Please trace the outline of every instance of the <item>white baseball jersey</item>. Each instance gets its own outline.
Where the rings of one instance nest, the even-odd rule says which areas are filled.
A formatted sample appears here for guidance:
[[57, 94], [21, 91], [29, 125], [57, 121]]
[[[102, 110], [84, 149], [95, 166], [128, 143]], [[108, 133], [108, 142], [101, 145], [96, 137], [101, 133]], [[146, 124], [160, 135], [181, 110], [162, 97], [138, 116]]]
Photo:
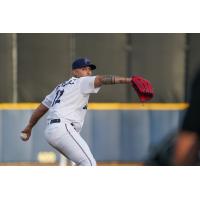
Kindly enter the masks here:
[[49, 114], [47, 118], [48, 120], [55, 119], [59, 119], [70, 122], [74, 123], [79, 126], [80, 130], [83, 125], [84, 120], [87, 110], [87, 106], [89, 98], [90, 93], [96, 93], [99, 91], [100, 87], [95, 89], [94, 85], [94, 81], [96, 76], [86, 76], [88, 77], [83, 77], [77, 78], [73, 77], [66, 81], [60, 84], [48, 95], [45, 98], [42, 102], [42, 104], [49, 108]]

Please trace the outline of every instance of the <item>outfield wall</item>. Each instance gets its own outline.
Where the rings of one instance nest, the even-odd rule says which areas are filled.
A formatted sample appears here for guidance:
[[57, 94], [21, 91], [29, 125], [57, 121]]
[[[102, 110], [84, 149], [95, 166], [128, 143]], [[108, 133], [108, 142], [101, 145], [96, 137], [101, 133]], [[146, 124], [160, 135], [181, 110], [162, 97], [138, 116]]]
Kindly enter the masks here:
[[[81, 133], [89, 145], [97, 161], [110, 161], [133, 162], [137, 162], [144, 161], [151, 149], [160, 143], [162, 139], [173, 131], [177, 130], [181, 122], [184, 115], [184, 112], [188, 105], [183, 103], [171, 104], [149, 104], [105, 103], [90, 103], [88, 111], [83, 129]], [[27, 142], [22, 142], [19, 137], [20, 136], [20, 132], [26, 124], [33, 110], [38, 104], [0, 104], [0, 162], [38, 162], [39, 159], [42, 162], [47, 161], [52, 162], [59, 161], [60, 155], [46, 142], [43, 134], [46, 123], [46, 115], [42, 118], [34, 128], [31, 139]]]

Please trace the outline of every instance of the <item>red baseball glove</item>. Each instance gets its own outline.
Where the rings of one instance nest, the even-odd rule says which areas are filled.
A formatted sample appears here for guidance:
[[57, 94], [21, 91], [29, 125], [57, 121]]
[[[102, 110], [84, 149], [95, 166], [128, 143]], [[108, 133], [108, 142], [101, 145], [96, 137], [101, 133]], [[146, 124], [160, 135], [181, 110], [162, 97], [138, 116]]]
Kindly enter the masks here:
[[139, 98], [141, 102], [144, 102], [149, 100], [153, 98], [154, 94], [154, 93], [151, 83], [147, 80], [140, 76], [132, 76], [131, 78], [131, 82], [132, 86], [135, 90], [136, 91]]

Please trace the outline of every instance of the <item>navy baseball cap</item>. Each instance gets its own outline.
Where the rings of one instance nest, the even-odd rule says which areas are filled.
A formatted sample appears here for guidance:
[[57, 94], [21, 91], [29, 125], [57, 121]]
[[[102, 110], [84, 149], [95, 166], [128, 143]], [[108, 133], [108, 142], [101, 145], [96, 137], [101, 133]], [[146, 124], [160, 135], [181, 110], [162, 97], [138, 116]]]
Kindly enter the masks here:
[[86, 58], [79, 58], [75, 60], [72, 64], [72, 69], [76, 69], [89, 66], [90, 68], [91, 66], [91, 70], [95, 70], [96, 68], [97, 67], [93, 64], [92, 64], [90, 60]]

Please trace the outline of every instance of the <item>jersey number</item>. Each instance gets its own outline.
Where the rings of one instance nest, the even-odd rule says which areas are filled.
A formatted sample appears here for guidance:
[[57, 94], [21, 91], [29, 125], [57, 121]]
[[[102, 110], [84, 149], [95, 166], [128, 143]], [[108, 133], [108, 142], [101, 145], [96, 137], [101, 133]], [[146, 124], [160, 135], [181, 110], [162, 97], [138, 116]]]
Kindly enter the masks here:
[[52, 104], [53, 107], [56, 103], [60, 103], [60, 97], [63, 95], [64, 91], [65, 90], [58, 90], [56, 93], [56, 95]]

